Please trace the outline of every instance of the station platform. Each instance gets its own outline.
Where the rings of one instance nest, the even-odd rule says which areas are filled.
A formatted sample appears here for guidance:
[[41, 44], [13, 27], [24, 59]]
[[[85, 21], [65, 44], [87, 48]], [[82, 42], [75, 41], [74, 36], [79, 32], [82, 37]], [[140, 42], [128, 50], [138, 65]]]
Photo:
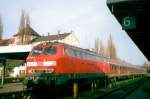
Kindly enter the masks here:
[[136, 90], [130, 94], [130, 95], [125, 98], [126, 99], [150, 99], [150, 78], [146, 83], [142, 85], [138, 88], [136, 89], [138, 90]]
[[8, 83], [6, 84], [2, 85], [4, 86], [0, 85], [0, 94], [5, 93], [9, 93], [13, 92], [22, 91], [24, 90], [24, 86], [23, 83]]

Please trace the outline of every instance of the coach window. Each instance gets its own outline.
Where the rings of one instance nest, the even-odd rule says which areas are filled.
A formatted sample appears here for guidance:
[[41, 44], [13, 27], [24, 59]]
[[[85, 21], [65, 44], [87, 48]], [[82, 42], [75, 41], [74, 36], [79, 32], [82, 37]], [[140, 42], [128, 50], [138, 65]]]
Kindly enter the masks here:
[[116, 70], [116, 66], [114, 64], [113, 66], [113, 70]]
[[48, 47], [50, 48], [45, 48], [44, 53], [45, 55], [52, 54], [50, 55], [55, 55], [56, 53], [56, 48], [54, 47]]
[[120, 66], [120, 70], [122, 70], [122, 66]]
[[120, 65], [120, 70], [122, 70], [122, 67]]
[[124, 67], [122, 67], [122, 70], [124, 70]]
[[123, 70], [126, 70], [126, 67], [123, 67]]
[[114, 66], [112, 64], [111, 66], [111, 70], [114, 70]]
[[112, 65], [112, 70], [117, 70], [119, 68], [115, 65]]
[[116, 66], [114, 64], [113, 66], [113, 70], [116, 70]]
[[112, 64], [111, 66], [111, 70], [114, 70], [114, 66]]

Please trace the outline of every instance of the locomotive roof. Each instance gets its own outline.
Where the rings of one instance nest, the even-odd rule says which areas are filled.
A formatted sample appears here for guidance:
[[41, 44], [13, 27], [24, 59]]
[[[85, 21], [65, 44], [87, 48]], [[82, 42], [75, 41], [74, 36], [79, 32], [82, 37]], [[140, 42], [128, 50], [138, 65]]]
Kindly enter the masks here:
[[71, 45], [65, 43], [57, 42], [46, 42], [44, 43], [39, 44], [36, 46], [42, 46], [55, 45], [53, 44], [58, 45], [60, 45], [71, 48], [83, 51], [84, 52], [88, 53], [99, 56], [106, 58], [109, 58], [107, 57], [106, 57], [96, 53], [96, 52], [91, 51], [87, 49], [85, 49]]
[[67, 47], [74, 49], [80, 50], [84, 52], [98, 56], [100, 56], [104, 58], [107, 58], [108, 59], [108, 63], [109, 62], [112, 64], [122, 66], [132, 68], [137, 68], [137, 69], [141, 68], [128, 63], [126, 63], [120, 60], [110, 59], [109, 57], [103, 56], [99, 54], [98, 54], [95, 52], [89, 50], [74, 46], [64, 43], [58, 42], [44, 42], [46, 43], [39, 44], [34, 47], [40, 46], [44, 46], [55, 45], [59, 45]]
[[35, 42], [46, 41], [59, 40], [57, 39], [61, 40], [65, 38], [71, 34], [72, 33], [66, 33], [62, 34], [53, 35], [45, 36], [41, 36], [32, 40], [32, 42]]

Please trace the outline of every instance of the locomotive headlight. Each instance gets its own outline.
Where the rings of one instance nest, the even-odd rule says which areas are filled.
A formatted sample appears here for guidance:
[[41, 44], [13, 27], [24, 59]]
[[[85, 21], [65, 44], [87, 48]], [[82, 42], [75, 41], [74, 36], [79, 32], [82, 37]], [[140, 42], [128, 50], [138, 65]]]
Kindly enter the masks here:
[[56, 61], [47, 61], [43, 62], [43, 65], [46, 66], [56, 66]]
[[27, 66], [37, 66], [37, 62], [27, 62]]

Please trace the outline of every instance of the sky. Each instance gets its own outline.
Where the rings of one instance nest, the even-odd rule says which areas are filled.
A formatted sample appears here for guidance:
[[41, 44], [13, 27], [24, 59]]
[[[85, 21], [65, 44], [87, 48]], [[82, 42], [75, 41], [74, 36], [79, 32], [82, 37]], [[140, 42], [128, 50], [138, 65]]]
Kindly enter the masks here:
[[41, 35], [47, 35], [48, 33], [52, 34], [56, 34], [59, 29], [61, 33], [73, 31], [73, 32], [79, 40], [82, 48], [90, 48], [94, 47], [94, 43], [95, 39], [99, 38], [103, 43], [106, 47], [107, 43], [107, 40], [110, 34], [112, 35], [115, 44], [117, 49], [117, 53], [118, 57], [128, 62], [136, 65], [140, 65], [148, 61], [147, 59], [127, 34], [122, 28], [121, 26], [109, 10], [106, 4], [106, 0], [0, 0], [0, 16], [1, 14], [4, 29], [3, 34], [3, 38], [6, 39], [12, 37], [18, 30], [20, 19], [22, 9], [23, 10], [29, 14], [30, 19], [32, 28]]

